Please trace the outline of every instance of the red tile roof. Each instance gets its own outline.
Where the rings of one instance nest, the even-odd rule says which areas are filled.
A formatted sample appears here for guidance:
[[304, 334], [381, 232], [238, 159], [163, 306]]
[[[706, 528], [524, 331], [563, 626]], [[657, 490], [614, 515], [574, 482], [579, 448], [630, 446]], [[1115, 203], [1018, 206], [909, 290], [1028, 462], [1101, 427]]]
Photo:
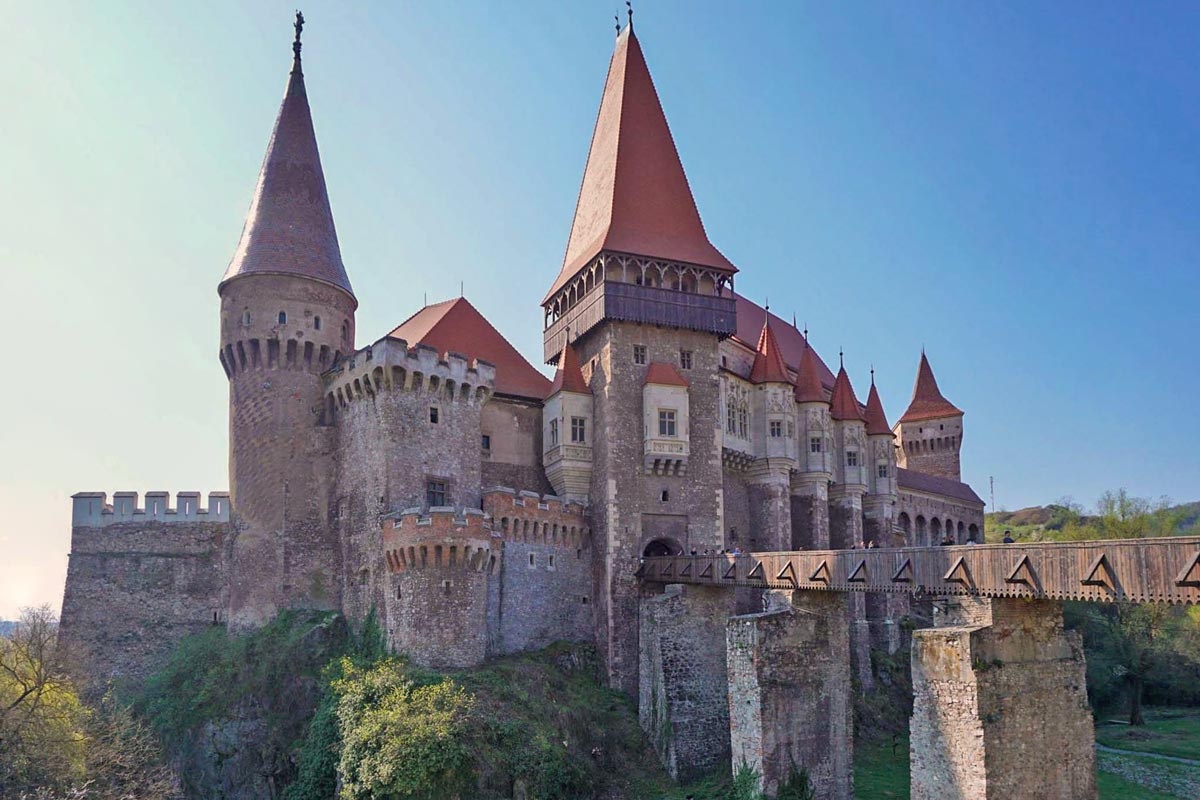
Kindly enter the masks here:
[[797, 402], [829, 402], [819, 376], [818, 360], [812, 348], [806, 347], [800, 361], [795, 386], [794, 397]]
[[638, 40], [629, 26], [619, 35], [609, 68], [562, 269], [543, 302], [547, 301], [601, 250], [608, 250], [700, 265], [733, 273], [737, 270], [708, 240]]
[[897, 484], [899, 488], [941, 495], [980, 506], [985, 504], [968, 484], [942, 477], [919, 472], [911, 469], [897, 468]]
[[750, 377], [751, 382], [756, 383], [775, 382], [790, 383], [790, 376], [768, 317], [764, 323], [759, 339]]
[[342, 261], [319, 155], [300, 62], [297, 55], [266, 153], [238, 247], [220, 284], [243, 275], [264, 273], [298, 275], [336, 286], [354, 296]]
[[952, 416], [960, 416], [964, 413], [947, 400], [941, 393], [925, 353], [922, 352], [912, 397], [910, 404], [899, 421], [903, 423]]
[[403, 339], [411, 346], [424, 343], [444, 354], [448, 351], [459, 353], [470, 359], [482, 359], [494, 365], [496, 370], [495, 389], [498, 393], [541, 400], [547, 396], [551, 382], [534, 367], [463, 297], [424, 307], [391, 332], [388, 337]]
[[582, 373], [578, 357], [574, 348], [569, 343], [564, 345], [563, 351], [558, 362], [558, 367], [547, 397], [551, 396], [560, 391], [565, 391], [588, 395], [592, 393]]
[[[769, 316], [781, 353], [786, 364], [794, 371], [798, 371], [805, 349], [810, 349], [803, 334], [793, 326], [750, 300], [734, 292], [736, 315], [736, 332], [734, 338], [748, 348], [754, 349], [766, 320]], [[832, 388], [834, 381], [834, 375], [814, 350], [813, 354], [820, 382], [826, 387]]]
[[853, 420], [862, 421], [863, 417], [860, 406], [844, 367], [842, 367], [836, 377], [831, 400], [831, 417], [836, 420]]
[[865, 414], [866, 424], [866, 431], [868, 435], [885, 435], [894, 436], [885, 414], [876, 386], [872, 380], [866, 407]]
[[673, 365], [662, 362], [652, 362], [649, 367], [643, 384], [689, 386], [688, 382]]

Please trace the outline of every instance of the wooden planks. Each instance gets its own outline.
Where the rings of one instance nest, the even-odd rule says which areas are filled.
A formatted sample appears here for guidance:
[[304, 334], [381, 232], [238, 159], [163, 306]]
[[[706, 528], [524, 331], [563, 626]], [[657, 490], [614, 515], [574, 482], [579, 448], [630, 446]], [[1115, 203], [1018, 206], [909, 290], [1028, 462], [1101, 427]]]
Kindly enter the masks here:
[[858, 592], [893, 592], [1075, 600], [1105, 602], [1124, 600], [1133, 602], [1200, 603], [1200, 536], [1156, 539], [942, 547], [677, 556], [644, 559], [637, 574], [642, 581]]

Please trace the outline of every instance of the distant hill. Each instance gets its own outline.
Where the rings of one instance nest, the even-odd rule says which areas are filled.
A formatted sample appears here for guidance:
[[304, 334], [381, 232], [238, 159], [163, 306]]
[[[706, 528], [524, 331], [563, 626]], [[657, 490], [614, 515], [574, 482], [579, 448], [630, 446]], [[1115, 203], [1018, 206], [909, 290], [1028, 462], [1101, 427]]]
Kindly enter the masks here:
[[[1030, 541], [1053, 540], [1064, 538], [1079, 538], [1080, 533], [1092, 528], [1099, 530], [1103, 521], [1101, 516], [1083, 513], [1081, 508], [1060, 503], [1029, 507], [1013, 511], [1002, 511], [985, 514], [985, 541], [1000, 541], [1005, 530], [1011, 530], [1015, 539]], [[1200, 534], [1200, 501], [1162, 507], [1154, 512], [1156, 519], [1162, 520], [1167, 528], [1154, 535]]]
[[9, 637], [16, 627], [17, 623], [14, 621], [0, 620], [0, 637]]

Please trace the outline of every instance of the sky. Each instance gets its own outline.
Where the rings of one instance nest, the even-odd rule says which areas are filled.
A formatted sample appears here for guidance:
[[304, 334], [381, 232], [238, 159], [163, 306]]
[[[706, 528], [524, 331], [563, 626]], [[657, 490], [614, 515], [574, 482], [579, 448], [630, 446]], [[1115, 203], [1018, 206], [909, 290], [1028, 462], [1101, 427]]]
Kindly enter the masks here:
[[[738, 290], [787, 318], [795, 313], [828, 363], [843, 349], [851, 377], [864, 398], [872, 365], [890, 419], [905, 408], [923, 345], [945, 395], [965, 411], [963, 477], [999, 508], [1015, 509], [1068, 496], [1088, 506], [1105, 490], [1123, 487], [1140, 496], [1200, 499], [1197, 328], [1200, 287], [1200, 6], [1194, 3], [750, 3], [638, 1], [634, 22], [710, 238], [739, 267]], [[26, 605], [60, 602], [70, 543], [70, 495], [78, 491], [227, 489], [227, 388], [217, 357], [217, 284], [233, 253], [289, 70], [294, 2], [19, 2], [0, 0], [6, 37], [0, 60], [0, 336], [9, 354], [0, 409], [0, 619]], [[358, 298], [358, 346], [377, 339], [428, 301], [465, 294], [535, 364], [541, 351], [539, 300], [559, 270], [611, 50], [616, 2], [305, 3], [305, 76], [343, 256]]]

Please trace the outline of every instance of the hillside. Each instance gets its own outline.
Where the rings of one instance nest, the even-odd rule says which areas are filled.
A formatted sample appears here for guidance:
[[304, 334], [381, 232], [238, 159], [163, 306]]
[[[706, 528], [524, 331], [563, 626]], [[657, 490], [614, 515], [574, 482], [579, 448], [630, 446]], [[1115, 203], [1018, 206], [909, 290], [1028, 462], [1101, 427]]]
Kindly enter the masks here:
[[1200, 501], [1177, 504], [1164, 500], [1154, 501], [1130, 496], [1123, 490], [1104, 494], [1092, 512], [1085, 512], [1081, 506], [1067, 501], [1009, 511], [1005, 510], [985, 514], [985, 541], [998, 543], [1008, 529], [1017, 541], [1049, 541], [1184, 535], [1200, 535]]

